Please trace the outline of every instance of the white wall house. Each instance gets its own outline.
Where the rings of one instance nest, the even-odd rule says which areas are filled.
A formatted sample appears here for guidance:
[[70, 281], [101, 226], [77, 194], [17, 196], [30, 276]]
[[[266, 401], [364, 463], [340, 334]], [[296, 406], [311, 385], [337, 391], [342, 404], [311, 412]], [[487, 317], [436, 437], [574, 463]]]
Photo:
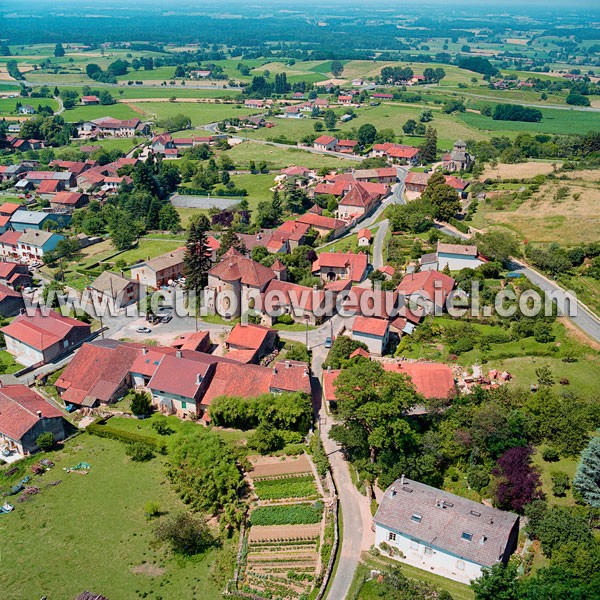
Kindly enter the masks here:
[[519, 528], [519, 517], [512, 513], [498, 510], [427, 485], [408, 480], [403, 477], [392, 484], [386, 491], [374, 518], [375, 528], [375, 544], [394, 559], [462, 583], [468, 583], [481, 575], [482, 570], [500, 562], [505, 564], [516, 548]]
[[421, 260], [421, 270], [437, 270], [441, 271], [447, 266], [452, 271], [459, 271], [466, 268], [475, 269], [484, 262], [478, 253], [477, 246], [453, 244], [447, 244], [438, 242], [436, 253], [425, 255]]
[[383, 319], [360, 316], [357, 316], [352, 327], [352, 339], [366, 344], [370, 353], [381, 356], [389, 342], [389, 322]]

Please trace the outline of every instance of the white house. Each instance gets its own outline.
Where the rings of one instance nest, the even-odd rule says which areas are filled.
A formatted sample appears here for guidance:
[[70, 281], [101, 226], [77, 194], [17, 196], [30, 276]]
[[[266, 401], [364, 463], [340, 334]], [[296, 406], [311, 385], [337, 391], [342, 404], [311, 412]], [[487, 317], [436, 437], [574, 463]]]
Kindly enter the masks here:
[[452, 271], [459, 271], [466, 268], [474, 269], [484, 263], [478, 252], [477, 246], [471, 245], [450, 244], [438, 242], [436, 253], [427, 254], [421, 257], [420, 264], [421, 271], [432, 270], [442, 270], [447, 266]]
[[327, 135], [323, 135], [314, 140], [313, 146], [316, 150], [323, 151], [333, 151], [338, 143], [338, 139], [332, 136]]
[[382, 355], [389, 340], [389, 322], [384, 319], [360, 316], [357, 316], [352, 326], [352, 339], [362, 342], [366, 344], [371, 354]]
[[493, 508], [418, 482], [410, 481], [403, 476], [387, 489], [374, 518], [375, 530], [375, 545], [397, 560], [459, 582], [468, 583], [481, 575], [483, 569], [492, 567], [496, 563], [506, 563], [517, 546], [519, 527], [519, 515]]
[[357, 233], [358, 245], [360, 247], [367, 247], [371, 244], [372, 236], [371, 231], [367, 228], [363, 228]]

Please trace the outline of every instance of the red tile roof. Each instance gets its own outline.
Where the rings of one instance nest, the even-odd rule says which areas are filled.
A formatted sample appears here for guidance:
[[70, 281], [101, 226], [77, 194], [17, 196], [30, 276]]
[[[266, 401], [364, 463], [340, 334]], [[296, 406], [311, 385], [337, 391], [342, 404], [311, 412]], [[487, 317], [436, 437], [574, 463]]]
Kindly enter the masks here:
[[407, 374], [411, 379], [417, 392], [421, 394], [428, 399], [450, 399], [454, 394], [454, 388], [455, 384], [451, 368], [447, 365], [442, 363], [403, 362], [395, 364], [382, 364], [385, 370], [391, 372]]
[[326, 402], [336, 401], [336, 387], [335, 382], [337, 378], [341, 371], [340, 369], [337, 369], [329, 371], [324, 371], [322, 376], [323, 398]]
[[360, 241], [361, 238], [365, 238], [370, 241], [372, 237], [371, 231], [367, 228], [363, 228], [358, 232], [357, 237]]
[[4, 233], [0, 236], [0, 244], [3, 244], [11, 246], [17, 247], [19, 238], [20, 238], [23, 232], [9, 230]]
[[330, 145], [338, 140], [337, 139], [337, 138], [331, 136], [325, 135], [323, 135], [314, 140], [314, 145]]
[[297, 219], [298, 222], [307, 224], [314, 227], [324, 229], [335, 230], [345, 226], [344, 222], [340, 220], [315, 214], [311, 213], [306, 213]]
[[373, 290], [366, 288], [355, 286], [350, 291], [347, 300], [343, 303], [343, 307], [346, 311], [364, 316], [388, 319], [394, 315], [398, 302], [398, 294], [396, 291], [380, 290]]
[[363, 184], [357, 182], [353, 184], [351, 188], [343, 198], [339, 204], [341, 205], [359, 207], [366, 209], [371, 205], [374, 200], [373, 194], [372, 196]]
[[277, 231], [284, 234], [285, 238], [294, 241], [298, 241], [307, 234], [310, 228], [310, 225], [296, 221], [287, 221], [281, 224], [277, 230]]
[[455, 189], [461, 191], [465, 189], [469, 186], [470, 182], [464, 180], [458, 177], [451, 175], [445, 177], [446, 183]]
[[352, 327], [352, 332], [362, 333], [383, 338], [387, 333], [389, 325], [388, 321], [383, 319], [360, 316], [357, 316]]
[[69, 317], [65, 317], [55, 311], [49, 311], [48, 316], [44, 317], [38, 309], [32, 317], [25, 314], [18, 315], [11, 323], [1, 329], [2, 333], [11, 337], [31, 347], [40, 351], [44, 350], [64, 339], [75, 328], [85, 328], [90, 329], [90, 325]]
[[428, 299], [439, 304], [438, 299], [443, 303], [454, 287], [455, 281], [453, 278], [434, 270], [406, 274], [396, 289], [401, 295], [408, 296], [415, 294], [423, 295]]
[[210, 376], [214, 369], [214, 365], [182, 356], [164, 355], [156, 371], [152, 377], [148, 385], [150, 389], [180, 396], [187, 398], [196, 398], [205, 379]]
[[109, 402], [122, 386], [136, 357], [141, 353], [139, 349], [123, 344], [115, 346], [107, 346], [96, 343], [87, 343], [82, 345], [55, 384], [59, 389], [64, 390], [61, 395], [65, 402], [87, 406], [92, 405], [96, 399], [105, 402]]
[[390, 265], [386, 265], [376, 269], [379, 271], [391, 277], [395, 274], [395, 268]]
[[26, 433], [39, 421], [38, 411], [42, 412], [42, 417], [46, 418], [63, 417], [62, 413], [55, 407], [49, 403], [39, 394], [24, 385], [17, 384], [0, 387], [0, 433], [16, 441], [21, 440]]
[[0, 261], [0, 278], [4, 279], [8, 279], [13, 273], [18, 266], [21, 266], [17, 263], [8, 261]]
[[311, 394], [310, 375], [310, 371], [307, 363], [298, 361], [291, 361], [279, 361], [274, 364], [273, 369], [273, 373], [270, 385], [270, 390], [279, 390], [293, 392], [302, 392], [307, 394]]
[[37, 189], [37, 193], [56, 193], [61, 182], [57, 180], [42, 180]]
[[409, 172], [406, 177], [405, 184], [409, 184], [422, 186], [426, 186], [431, 175], [430, 173], [413, 172]]
[[269, 335], [276, 331], [270, 328], [252, 324], [243, 325], [237, 323], [227, 338], [226, 343], [231, 347], [238, 349], [248, 349], [257, 350], [262, 346]]
[[139, 348], [139, 351], [129, 370], [133, 373], [142, 375], [146, 377], [152, 377], [158, 368], [162, 359], [165, 354], [175, 354], [175, 348], [173, 347], [152, 346], [148, 348]]
[[326, 194], [336, 196], [341, 196], [350, 189], [351, 185], [349, 181], [345, 180], [343, 181], [335, 181], [332, 183], [320, 183], [315, 186], [314, 191], [315, 194]]
[[208, 389], [200, 401], [204, 405], [210, 405], [214, 399], [220, 396], [232, 396], [250, 398], [268, 393], [272, 376], [271, 369], [254, 365], [239, 364], [234, 362], [216, 362], [214, 373]]
[[370, 355], [369, 352], [362, 348], [358, 348], [350, 354], [349, 358], [351, 359], [356, 357], [361, 356], [365, 358], [370, 359]]
[[173, 348], [177, 348], [182, 350], [199, 351], [204, 351], [201, 349], [210, 347], [210, 333], [207, 331], [198, 331], [192, 333], [184, 334], [176, 338], [170, 345]]
[[244, 256], [238, 251], [231, 247], [223, 256], [221, 262], [217, 264], [209, 271], [209, 275], [216, 277], [224, 281], [240, 281], [245, 285], [262, 289], [275, 276], [272, 270]]
[[360, 282], [364, 277], [368, 263], [368, 259], [366, 254], [360, 253], [356, 254], [352, 253], [323, 252], [312, 265], [312, 272], [314, 273], [327, 268], [347, 268], [349, 273], [349, 278], [355, 282]]
[[75, 192], [62, 191], [56, 194], [52, 200], [52, 204], [61, 204], [69, 206], [72, 205], [76, 205], [82, 198], [83, 194]]
[[22, 207], [21, 204], [7, 202], [0, 205], [0, 214], [12, 215], [13, 214]]
[[275, 310], [280, 306], [296, 308], [300, 314], [304, 311], [311, 313], [318, 306], [325, 306], [326, 295], [323, 290], [315, 290], [312, 288], [273, 279], [266, 288], [263, 297], [270, 297], [270, 302], [265, 302], [267, 310], [270, 310], [272, 304]]

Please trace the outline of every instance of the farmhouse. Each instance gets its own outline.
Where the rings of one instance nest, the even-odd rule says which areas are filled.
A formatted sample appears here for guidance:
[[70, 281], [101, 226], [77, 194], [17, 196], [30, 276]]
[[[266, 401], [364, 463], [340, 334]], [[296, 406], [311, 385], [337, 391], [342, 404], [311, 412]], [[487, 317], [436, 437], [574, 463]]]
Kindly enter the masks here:
[[385, 319], [366, 317], [358, 315], [355, 319], [351, 329], [352, 335], [352, 339], [366, 344], [371, 354], [381, 356], [384, 352], [389, 340], [389, 322]]
[[339, 140], [335, 146], [335, 151], [340, 153], [353, 154], [358, 146], [358, 141], [354, 140]]
[[27, 366], [47, 363], [70, 351], [90, 336], [90, 325], [69, 317], [65, 317], [52, 309], [47, 316], [43, 316], [39, 309], [32, 316], [22, 314], [18, 316], [9, 324], [0, 330], [4, 334], [7, 351], [14, 356], [16, 361]]
[[298, 218], [296, 222], [306, 224], [313, 228], [322, 236], [330, 235], [332, 239], [338, 237], [344, 233], [348, 225], [343, 221], [333, 218], [315, 214], [309, 212]]
[[353, 171], [354, 179], [359, 182], [374, 182], [382, 184], [393, 184], [397, 182], [398, 175], [396, 167], [385, 167], [387, 168], [367, 169], [362, 169]]
[[237, 324], [230, 333], [225, 342], [225, 346], [229, 351], [226, 357], [243, 363], [256, 363], [265, 355], [272, 351], [276, 344], [278, 337], [276, 330], [258, 325], [250, 324], [245, 325]]
[[0, 252], [3, 258], [20, 259], [18, 241], [22, 234], [22, 232], [9, 230], [0, 235]]
[[139, 302], [141, 291], [141, 285], [139, 281], [133, 280], [109, 271], [103, 271], [90, 285], [89, 287], [96, 297], [101, 303], [105, 299], [112, 301], [116, 307], [121, 308]]
[[10, 227], [16, 231], [35, 230], [41, 230], [47, 228], [50, 221], [63, 227], [71, 222], [71, 216], [64, 213], [56, 213], [36, 211], [20, 210], [14, 213], [10, 220]]
[[24, 303], [22, 294], [12, 288], [0, 283], [0, 315], [3, 317], [10, 317], [19, 314], [24, 307]]
[[66, 436], [66, 423], [60, 410], [48, 402], [38, 393], [23, 384], [0, 386], [0, 441], [10, 449], [22, 455], [38, 451], [36, 440], [41, 433], [51, 432], [54, 436], [55, 441], [63, 441]]
[[370, 156], [373, 157], [383, 157], [392, 162], [397, 162], [403, 164], [417, 164], [419, 157], [419, 149], [411, 146], [391, 143], [374, 144]]
[[316, 150], [323, 151], [334, 151], [338, 142], [337, 138], [327, 135], [323, 135], [314, 140], [313, 146]]
[[357, 237], [359, 247], [368, 247], [372, 239], [372, 235], [370, 229], [364, 228], [358, 232]]
[[97, 96], [93, 95], [86, 95], [88, 96], [83, 96], [81, 99], [81, 104], [85, 106], [92, 105], [96, 105], [100, 104], [100, 100]]
[[0, 284], [4, 285], [16, 290], [31, 285], [31, 276], [28, 267], [25, 265], [10, 261], [0, 261]]
[[42, 260], [45, 254], [54, 250], [59, 242], [65, 238], [63, 236], [47, 231], [40, 231], [32, 229], [23, 232], [18, 239], [17, 248], [18, 254], [22, 260], [30, 263], [34, 263]]
[[416, 273], [412, 273], [405, 275], [397, 288], [398, 293], [410, 304], [417, 303], [430, 313], [434, 310], [441, 311], [445, 308], [446, 302], [450, 293], [454, 287], [455, 281], [454, 279], [436, 270], [427, 270]]
[[427, 186], [429, 178], [432, 177], [430, 173], [413, 172], [409, 172], [406, 177], [405, 182], [405, 189], [410, 192], [414, 192], [420, 195], [424, 192]]
[[362, 281], [366, 275], [368, 263], [367, 255], [363, 253], [342, 253], [322, 252], [312, 266], [312, 273], [320, 277], [323, 282], [330, 282], [339, 279], [349, 279], [353, 282], [358, 283]]
[[182, 277], [184, 268], [184, 259], [185, 249], [181, 248], [139, 264], [131, 268], [131, 279], [152, 288], [158, 288], [168, 284], [173, 281]]
[[519, 517], [512, 513], [501, 511], [473, 501], [415, 481], [410, 481], [403, 476], [387, 489], [374, 518], [375, 530], [375, 545], [379, 547], [384, 543], [393, 549], [393, 558], [411, 565], [463, 583], [468, 583], [481, 575], [483, 569], [489, 568], [498, 563], [506, 564], [509, 558], [516, 548], [519, 528]]
[[387, 193], [387, 186], [379, 184], [365, 183], [360, 183], [356, 182], [351, 184], [350, 190], [347, 192], [339, 203], [337, 209], [337, 217], [346, 222], [351, 221], [355, 219], [360, 220], [372, 212], [376, 207], [379, 200]]
[[442, 363], [428, 362], [415, 362], [403, 361], [396, 363], [383, 363], [382, 365], [385, 370], [391, 372], [405, 374], [409, 376], [418, 393], [427, 399], [436, 400], [448, 400], [454, 397], [456, 392], [454, 377], [451, 368], [447, 365]]
[[478, 253], [477, 246], [470, 245], [450, 244], [442, 243], [438, 241], [436, 253], [424, 255], [420, 260], [421, 271], [434, 270], [443, 270], [447, 266], [450, 271], [458, 271], [467, 268], [475, 269], [485, 262]]
[[62, 210], [68, 212], [70, 212], [87, 204], [88, 200], [87, 194], [75, 192], [63, 191], [54, 195], [50, 201], [51, 208], [55, 210]]

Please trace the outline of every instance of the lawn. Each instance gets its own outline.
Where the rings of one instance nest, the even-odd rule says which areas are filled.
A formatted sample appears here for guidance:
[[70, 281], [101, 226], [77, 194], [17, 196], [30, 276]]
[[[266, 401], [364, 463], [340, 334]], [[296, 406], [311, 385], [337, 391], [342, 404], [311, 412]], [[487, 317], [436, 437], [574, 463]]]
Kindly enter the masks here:
[[109, 105], [78, 106], [69, 110], [65, 110], [62, 115], [66, 122], [70, 122], [87, 121], [104, 117], [111, 117], [117, 119], [121, 119], [142, 118], [142, 115], [136, 112], [126, 104], [120, 103]]
[[0, 350], [0, 373], [5, 374], [11, 374], [16, 372], [22, 369], [24, 366], [16, 362], [12, 354], [9, 353], [5, 350]]
[[160, 67], [150, 70], [137, 70], [139, 71], [132, 70], [125, 74], [117, 77], [118, 81], [137, 81], [156, 80], [161, 81], [173, 79], [176, 67], [172, 66], [163, 66], [165, 67]]
[[[146, 520], [143, 508], [147, 500], [157, 501], [165, 513], [184, 509], [183, 505], [165, 479], [165, 458], [158, 457], [147, 463], [135, 463], [125, 456], [124, 446], [119, 442], [83, 434], [65, 445], [65, 449], [48, 455], [58, 466], [34, 482], [43, 490], [23, 504], [15, 502], [15, 511], [0, 520], [0, 535], [3, 541], [2, 568], [0, 579], [3, 600], [18, 600], [25, 598], [72, 598], [86, 589], [113, 598], [181, 598], [216, 599], [221, 597], [221, 584], [217, 585], [213, 578], [214, 565], [219, 553], [230, 550], [213, 550], [194, 559], [175, 559], [165, 548], [154, 546], [153, 523]], [[91, 463], [89, 475], [63, 472], [61, 468], [77, 464], [81, 461]], [[61, 479], [62, 483], [55, 487], [47, 486], [48, 482]], [[219, 573], [221, 580], [229, 574]]]
[[377, 588], [376, 580], [365, 581], [372, 569], [383, 570], [394, 568], [399, 568], [406, 577], [430, 584], [451, 594], [453, 600], [472, 600], [474, 595], [470, 587], [418, 568], [381, 556], [376, 558], [363, 554], [364, 562], [358, 565], [348, 596], [357, 600], [379, 600], [381, 596]]
[[271, 200], [272, 196], [271, 188], [275, 185], [273, 174], [243, 174], [241, 175], [235, 175], [231, 176], [231, 180], [235, 185], [237, 189], [246, 189], [248, 193], [247, 199], [250, 206], [250, 210], [255, 210], [259, 202], [266, 200]]
[[566, 473], [572, 482], [578, 464], [578, 460], [570, 457], [562, 457], [559, 461], [553, 462], [547, 462], [543, 460], [542, 455], [543, 448], [537, 448], [533, 458], [533, 464], [539, 468], [541, 475], [542, 483], [542, 487], [547, 500], [551, 504], [563, 506], [574, 506], [575, 502], [572, 492], [572, 488], [566, 491], [566, 495], [562, 497], [553, 496], [552, 487], [551, 473], [556, 472]]
[[16, 107], [17, 102], [19, 102], [23, 105], [28, 104], [32, 106], [37, 110], [39, 105], [46, 106], [50, 106], [55, 112], [58, 108], [58, 102], [51, 98], [24, 98], [21, 97], [17, 98], [4, 98], [0, 99], [0, 115], [5, 116], [19, 116]]
[[[187, 89], [178, 86], [176, 89], [154, 86], [147, 86], [131, 85], [133, 86], [119, 86], [118, 93], [114, 95], [120, 99], [170, 98], [174, 96], [178, 98], [232, 98], [237, 96], [241, 93], [236, 90], [231, 90], [219, 88], [213, 89]], [[80, 92], [80, 88], [75, 90]]]

